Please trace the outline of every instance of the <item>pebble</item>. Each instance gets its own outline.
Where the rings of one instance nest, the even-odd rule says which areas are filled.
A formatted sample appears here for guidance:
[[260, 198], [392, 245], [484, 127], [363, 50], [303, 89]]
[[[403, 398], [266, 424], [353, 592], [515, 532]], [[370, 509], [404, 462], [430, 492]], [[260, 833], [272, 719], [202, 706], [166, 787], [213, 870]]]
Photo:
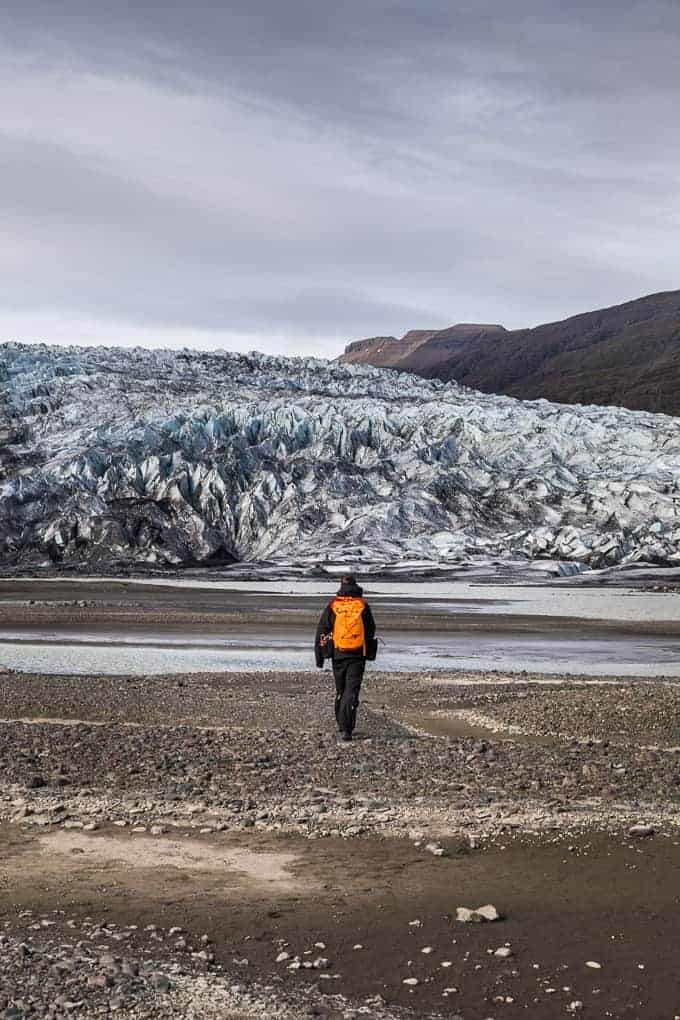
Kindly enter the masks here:
[[654, 835], [655, 831], [654, 827], [652, 825], [642, 824], [637, 824], [628, 829], [628, 835], [634, 837], [650, 837]]
[[414, 977], [409, 977], [411, 978], [404, 979], [402, 983], [408, 986], [415, 986], [419, 984], [419, 979]]
[[456, 921], [463, 923], [475, 923], [492, 922], [500, 920], [500, 915], [495, 906], [489, 904], [476, 908], [456, 907]]
[[110, 975], [102, 974], [95, 975], [89, 975], [87, 979], [87, 986], [91, 988], [102, 988], [102, 989], [110, 987], [113, 983], [113, 979]]

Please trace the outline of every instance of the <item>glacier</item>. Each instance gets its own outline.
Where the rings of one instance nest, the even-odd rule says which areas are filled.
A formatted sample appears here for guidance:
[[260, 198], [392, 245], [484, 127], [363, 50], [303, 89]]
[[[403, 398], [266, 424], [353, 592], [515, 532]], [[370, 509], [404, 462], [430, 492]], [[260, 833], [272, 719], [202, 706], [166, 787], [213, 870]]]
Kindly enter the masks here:
[[0, 345], [0, 566], [4, 569], [51, 567], [109, 570], [117, 566], [182, 567], [270, 561], [312, 566], [340, 562], [388, 569], [397, 564], [453, 565], [478, 560], [555, 560], [587, 569], [642, 562], [666, 566], [680, 565], [680, 420], [667, 416], [612, 407], [562, 405], [483, 394], [461, 386], [362, 365], [241, 353], [130, 348], [62, 347], [11, 342]]

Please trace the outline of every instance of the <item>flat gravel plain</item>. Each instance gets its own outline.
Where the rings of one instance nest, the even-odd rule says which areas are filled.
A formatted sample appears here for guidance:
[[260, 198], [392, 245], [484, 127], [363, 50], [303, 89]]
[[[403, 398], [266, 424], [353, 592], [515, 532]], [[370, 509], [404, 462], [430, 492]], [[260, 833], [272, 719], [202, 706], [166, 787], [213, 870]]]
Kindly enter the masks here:
[[[368, 674], [355, 741], [338, 744], [332, 717], [332, 677], [326, 672], [125, 677], [0, 674], [0, 1017], [302, 1017], [457, 1017], [474, 1020], [526, 1017], [673, 1017], [680, 1014], [680, 984], [676, 972], [680, 797], [680, 682], [639, 680], [611, 681], [498, 673]], [[494, 903], [501, 920], [482, 924], [459, 924], [455, 911]]]

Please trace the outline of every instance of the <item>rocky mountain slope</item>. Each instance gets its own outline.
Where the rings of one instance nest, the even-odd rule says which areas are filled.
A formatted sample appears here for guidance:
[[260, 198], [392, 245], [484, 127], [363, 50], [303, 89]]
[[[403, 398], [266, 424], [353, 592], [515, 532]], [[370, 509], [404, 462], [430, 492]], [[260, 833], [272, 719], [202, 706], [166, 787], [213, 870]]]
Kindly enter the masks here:
[[[350, 343], [340, 361], [351, 363], [378, 364], [445, 380], [453, 379], [482, 391], [532, 399], [542, 397], [564, 403], [600, 404], [680, 414], [680, 290], [648, 296], [614, 307], [580, 315], [531, 329], [508, 331], [498, 326], [457, 325], [441, 331], [413, 331], [400, 340], [390, 337]], [[416, 332], [421, 341], [415, 345], [404, 342]]]
[[344, 353], [338, 360], [347, 364], [369, 364], [379, 367], [403, 368], [405, 364], [413, 364], [419, 367], [406, 369], [422, 375], [429, 374], [424, 370], [447, 360], [449, 353], [485, 336], [506, 332], [503, 326], [495, 325], [458, 324], [442, 331], [410, 330], [400, 340], [393, 337], [376, 337], [357, 341], [348, 345]]
[[680, 423], [673, 418], [612, 408], [570, 407], [485, 395], [463, 387], [363, 366], [240, 354], [7, 345], [0, 346], [0, 566], [70, 565], [96, 569], [124, 564], [181, 565], [270, 560], [301, 563], [349, 562], [379, 565], [414, 560], [449, 565], [476, 558], [544, 557], [597, 566], [639, 560], [665, 564], [680, 562]]
[[337, 360], [340, 364], [364, 364], [412, 372], [428, 378], [425, 368], [448, 360], [451, 350], [455, 351], [474, 340], [482, 339], [488, 330], [508, 334], [503, 326], [488, 326], [481, 324], [459, 323], [442, 330], [410, 330], [400, 338], [392, 336], [378, 336], [361, 339], [349, 343]]

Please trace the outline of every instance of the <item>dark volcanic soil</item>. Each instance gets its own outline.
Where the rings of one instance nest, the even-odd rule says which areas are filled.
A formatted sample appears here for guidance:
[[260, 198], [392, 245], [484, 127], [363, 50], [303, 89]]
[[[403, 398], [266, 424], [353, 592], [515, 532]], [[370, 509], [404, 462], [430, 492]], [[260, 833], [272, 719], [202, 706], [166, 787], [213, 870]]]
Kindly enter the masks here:
[[[462, 1016], [466, 1020], [531, 1017], [674, 1017], [680, 1000], [675, 968], [680, 854], [677, 830], [680, 766], [676, 727], [680, 682], [631, 681], [601, 684], [585, 680], [502, 675], [368, 675], [356, 742], [338, 746], [332, 724], [331, 677], [326, 673], [196, 675], [143, 678], [0, 675], [0, 1016], [100, 1016], [113, 1010], [126, 1017]], [[495, 904], [504, 920], [484, 924], [455, 923], [456, 907]], [[628, 836], [634, 823], [653, 825], [654, 835]]]
[[[198, 975], [210, 974], [216, 983], [269, 986], [271, 1002], [260, 1015], [274, 1015], [276, 1001], [287, 1004], [292, 1016], [342, 1016], [362, 1004], [366, 1015], [391, 1015], [487, 1017], [563, 1017], [573, 1002], [584, 1004], [574, 1011], [590, 1017], [671, 1016], [680, 991], [675, 969], [678, 844], [659, 838], [638, 843], [631, 839], [598, 837], [574, 843], [526, 841], [463, 853], [437, 859], [405, 841], [368, 839], [313, 842], [294, 837], [173, 832], [172, 837], [127, 833], [105, 827], [91, 834], [63, 829], [40, 835], [2, 831], [0, 838], [14, 901], [9, 928], [13, 942], [20, 938], [59, 957], [66, 939], [85, 943], [85, 960], [65, 973], [76, 978], [70, 994], [84, 1003], [70, 1014], [93, 1015], [113, 997], [148, 1016], [172, 1015], [173, 988], [166, 997], [155, 991], [150, 974], [165, 974], [178, 986], [188, 978], [200, 994]], [[235, 849], [266, 861], [273, 872], [281, 856], [288, 862], [286, 879], [253, 877], [223, 863]], [[457, 905], [488, 902], [498, 905], [506, 919], [489, 925], [463, 925], [450, 921]], [[141, 965], [137, 989], [124, 976], [104, 989], [88, 988], [86, 980], [111, 970], [110, 955]], [[302, 961], [328, 960], [323, 969], [288, 969], [297, 955]], [[36, 961], [32, 956], [18, 975], [23, 996]], [[200, 854], [205, 871], [195, 870], [191, 859]], [[494, 955], [499, 947], [511, 948], [507, 960]], [[55, 927], [32, 931], [43, 920]], [[73, 960], [73, 945], [67, 944], [66, 961]], [[413, 988], [402, 982], [417, 977]]]

